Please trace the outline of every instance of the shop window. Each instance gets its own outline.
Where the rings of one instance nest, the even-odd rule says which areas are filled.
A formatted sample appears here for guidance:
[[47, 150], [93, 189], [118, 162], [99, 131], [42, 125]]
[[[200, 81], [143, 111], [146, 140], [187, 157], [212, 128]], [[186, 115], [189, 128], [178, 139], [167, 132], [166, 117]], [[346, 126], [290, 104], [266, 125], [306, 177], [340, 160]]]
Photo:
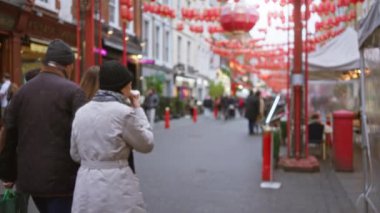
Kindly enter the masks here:
[[22, 66], [21, 64], [22, 75], [23, 75], [32, 69], [41, 67], [41, 63], [43, 58], [44, 57], [47, 50], [47, 45], [31, 42], [27, 45], [23, 45], [21, 51], [21, 58]]

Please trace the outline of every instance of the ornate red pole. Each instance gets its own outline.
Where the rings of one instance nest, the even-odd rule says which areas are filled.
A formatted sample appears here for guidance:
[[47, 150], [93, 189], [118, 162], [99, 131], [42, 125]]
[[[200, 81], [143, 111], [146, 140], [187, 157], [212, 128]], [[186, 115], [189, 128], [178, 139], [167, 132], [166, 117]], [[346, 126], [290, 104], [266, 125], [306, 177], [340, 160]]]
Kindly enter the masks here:
[[298, 160], [301, 156], [301, 131], [302, 101], [302, 86], [303, 82], [302, 73], [302, 31], [301, 4], [301, 0], [294, 0], [294, 12], [293, 10], [295, 26], [294, 33], [294, 69], [292, 77], [293, 86], [294, 108], [294, 132], [295, 152], [295, 156]]
[[309, 133], [308, 126], [308, 120], [309, 115], [308, 110], [308, 80], [309, 76], [308, 69], [308, 51], [309, 53], [308, 46], [308, 24], [309, 4], [309, 0], [305, 0], [305, 19], [306, 23], [305, 30], [305, 103], [304, 101], [305, 107], [305, 141], [305, 154], [307, 159], [309, 155], [309, 143], [308, 138]]
[[102, 45], [102, 0], [99, 0], [99, 14], [98, 31], [98, 47], [99, 51], [98, 52], [98, 60], [100, 66], [102, 63], [102, 48], [103, 50]]
[[81, 28], [81, 15], [80, 13], [81, 9], [81, 5], [79, 0], [75, 2], [77, 3], [76, 4], [77, 9], [76, 12], [77, 19], [76, 34], [76, 40], [77, 52], [76, 65], [75, 82], [79, 83], [80, 82], [80, 78], [81, 60], [81, 32], [80, 34]]
[[122, 32], [123, 38], [123, 47], [122, 62], [123, 65], [127, 66], [127, 47], [126, 32], [126, 25], [127, 25], [126, 21], [123, 20], [122, 23], [122, 28], [123, 34]]
[[95, 35], [94, 31], [95, 27], [94, 20], [94, 12], [95, 14], [94, 7], [94, 0], [88, 0], [86, 14], [86, 25], [85, 36], [86, 40], [85, 55], [86, 53], [85, 62], [85, 69], [89, 68], [89, 67], [94, 65], [95, 63], [94, 51], [95, 41], [94, 35]]
[[288, 11], [288, 46], [287, 59], [288, 57], [287, 66], [288, 71], [287, 74], [287, 92], [286, 96], [287, 104], [287, 115], [286, 113], [287, 119], [287, 155], [288, 159], [290, 156], [290, 152], [291, 146], [290, 147], [291, 138], [290, 133], [291, 135], [291, 130], [290, 111], [290, 106], [291, 102], [290, 95], [290, 87], [291, 89], [290, 78], [291, 73], [290, 66], [290, 59], [291, 61], [290, 54], [290, 19], [289, 21], [290, 13], [290, 8], [289, 4], [287, 5]]

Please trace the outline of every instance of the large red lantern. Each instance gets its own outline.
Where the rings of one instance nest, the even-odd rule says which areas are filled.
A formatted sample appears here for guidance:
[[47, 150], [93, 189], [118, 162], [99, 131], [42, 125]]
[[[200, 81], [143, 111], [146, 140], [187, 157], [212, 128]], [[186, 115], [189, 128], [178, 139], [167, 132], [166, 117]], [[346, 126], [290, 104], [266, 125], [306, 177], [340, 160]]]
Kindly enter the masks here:
[[250, 31], [255, 25], [259, 18], [259, 15], [255, 7], [253, 6], [246, 5], [241, 3], [237, 3], [233, 4], [229, 4], [223, 7], [221, 11], [220, 22], [224, 30], [231, 33], [246, 32]]

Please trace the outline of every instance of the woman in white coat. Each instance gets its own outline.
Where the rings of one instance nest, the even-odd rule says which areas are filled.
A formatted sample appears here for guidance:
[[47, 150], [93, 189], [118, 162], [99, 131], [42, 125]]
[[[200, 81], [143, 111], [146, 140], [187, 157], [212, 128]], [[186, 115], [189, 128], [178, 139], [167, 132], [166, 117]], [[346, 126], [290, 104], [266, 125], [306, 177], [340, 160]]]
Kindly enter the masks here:
[[[143, 110], [140, 106], [139, 96], [131, 95], [131, 88], [133, 76], [127, 69], [118, 62], [115, 61], [105, 62], [100, 68], [99, 77], [99, 85], [100, 89], [96, 94], [91, 101], [78, 110], [75, 116], [72, 129], [70, 154], [73, 159], [81, 164], [77, 174], [72, 210], [73, 213], [142, 213], [146, 212], [142, 194], [140, 190], [138, 178], [135, 176], [128, 165], [128, 157], [132, 149], [145, 154], [153, 150], [153, 134], [149, 123]], [[131, 103], [131, 107], [127, 106], [124, 101], [128, 97]]]

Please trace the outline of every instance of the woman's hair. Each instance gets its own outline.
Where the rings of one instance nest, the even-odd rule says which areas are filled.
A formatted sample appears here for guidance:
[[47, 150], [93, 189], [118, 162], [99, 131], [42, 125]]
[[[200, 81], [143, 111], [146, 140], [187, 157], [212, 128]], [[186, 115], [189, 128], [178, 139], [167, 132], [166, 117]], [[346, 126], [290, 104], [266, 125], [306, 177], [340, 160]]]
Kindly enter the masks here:
[[80, 85], [81, 87], [84, 91], [88, 100], [91, 100], [99, 88], [99, 70], [100, 70], [99, 66], [91, 66], [84, 74], [81, 80]]

